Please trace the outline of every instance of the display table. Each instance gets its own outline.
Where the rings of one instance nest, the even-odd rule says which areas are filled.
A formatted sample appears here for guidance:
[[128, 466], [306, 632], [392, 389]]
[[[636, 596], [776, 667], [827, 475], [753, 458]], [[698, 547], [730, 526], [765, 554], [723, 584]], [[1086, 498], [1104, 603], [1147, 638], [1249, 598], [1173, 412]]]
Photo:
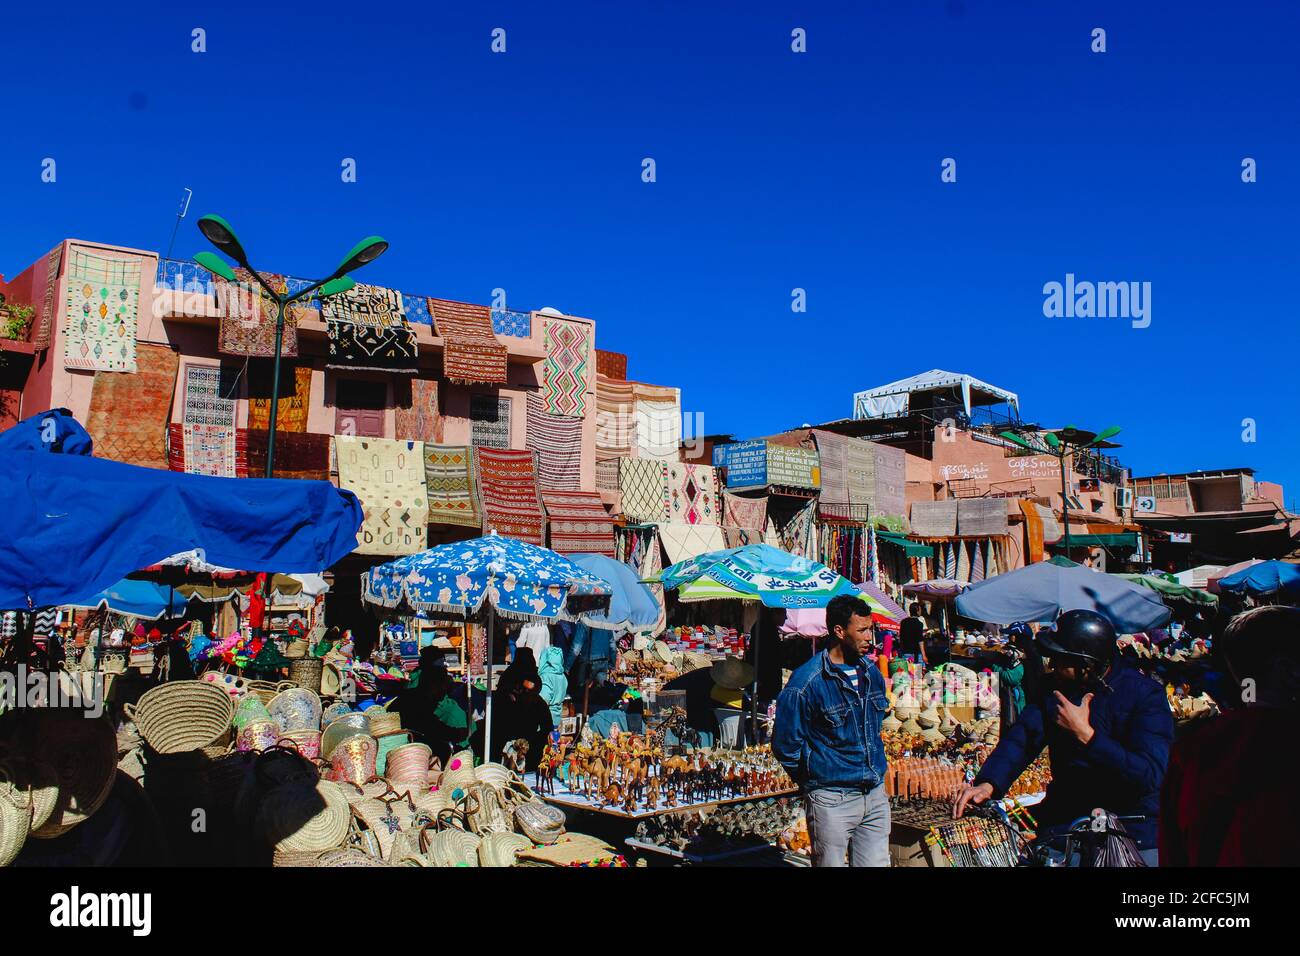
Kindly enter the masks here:
[[593, 798], [568, 790], [561, 782], [557, 782], [555, 794], [538, 793], [544, 800], [565, 808], [594, 812], [625, 820], [641, 820], [656, 816], [678, 812], [704, 809], [771, 798], [790, 797], [798, 794], [797, 788], [757, 794], [680, 804], [671, 807], [665, 806], [628, 813], [618, 807], [603, 805]]

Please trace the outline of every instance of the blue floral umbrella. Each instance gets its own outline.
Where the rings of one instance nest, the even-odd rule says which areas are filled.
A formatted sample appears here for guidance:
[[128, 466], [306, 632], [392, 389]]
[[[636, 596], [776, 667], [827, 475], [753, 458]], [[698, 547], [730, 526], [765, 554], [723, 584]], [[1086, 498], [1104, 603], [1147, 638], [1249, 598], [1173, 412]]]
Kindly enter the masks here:
[[387, 607], [407, 606], [422, 611], [468, 618], [478, 614], [486, 601], [501, 617], [528, 621], [569, 619], [576, 613], [568, 607], [572, 598], [589, 598], [588, 604], [599, 606], [613, 593], [612, 584], [553, 551], [493, 533], [485, 537], [442, 545], [376, 566], [362, 578], [365, 600]]
[[[585, 608], [608, 606], [612, 585], [555, 552], [493, 533], [488, 536], [439, 546], [374, 567], [362, 578], [363, 599], [392, 609], [404, 604], [414, 609], [467, 619], [478, 615], [487, 604], [487, 633], [488, 700], [485, 721], [485, 759], [492, 759], [491, 665], [496, 616], [528, 621], [572, 619]], [[471, 675], [466, 667], [467, 685]]]
[[850, 581], [824, 565], [765, 544], [756, 544], [708, 553], [676, 563], [663, 571], [661, 579], [666, 589], [684, 589], [683, 599], [689, 600], [691, 588], [721, 586], [738, 596], [758, 598], [765, 606], [791, 609], [825, 607], [832, 598], [841, 595], [857, 596], [859, 592]]

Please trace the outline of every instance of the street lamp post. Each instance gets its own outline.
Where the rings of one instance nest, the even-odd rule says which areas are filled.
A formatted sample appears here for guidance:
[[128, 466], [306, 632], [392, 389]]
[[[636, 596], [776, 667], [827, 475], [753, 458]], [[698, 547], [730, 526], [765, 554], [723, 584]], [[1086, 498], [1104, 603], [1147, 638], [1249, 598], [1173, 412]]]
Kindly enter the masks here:
[[[313, 283], [293, 294], [272, 289], [264, 277], [249, 264], [248, 257], [229, 223], [219, 216], [205, 215], [198, 220], [198, 228], [215, 247], [233, 259], [253, 277], [265, 293], [275, 301], [277, 310], [274, 339], [273, 374], [267, 446], [266, 478], [273, 478], [283, 333], [287, 306], [305, 299], [318, 290], [322, 298], [346, 292], [356, 285], [348, 273], [378, 258], [388, 247], [388, 243], [379, 236], [367, 237], [355, 246], [331, 275]], [[237, 280], [236, 273], [221, 259], [212, 253], [202, 252], [193, 257], [197, 263], [230, 283]]]
[[1044, 432], [1044, 438], [1047, 448], [1043, 448], [1028, 441], [1012, 431], [1001, 431], [1000, 437], [1028, 450], [1041, 454], [1045, 453], [1057, 458], [1060, 464], [1064, 552], [1068, 558], [1071, 543], [1070, 528], [1067, 459], [1073, 464], [1073, 459], [1078, 451], [1094, 447], [1099, 447], [1106, 443], [1106, 447], [1118, 447], [1107, 442], [1109, 438], [1119, 433], [1121, 429], [1114, 425], [1098, 433], [1094, 433], [1071, 426], [1059, 430]]

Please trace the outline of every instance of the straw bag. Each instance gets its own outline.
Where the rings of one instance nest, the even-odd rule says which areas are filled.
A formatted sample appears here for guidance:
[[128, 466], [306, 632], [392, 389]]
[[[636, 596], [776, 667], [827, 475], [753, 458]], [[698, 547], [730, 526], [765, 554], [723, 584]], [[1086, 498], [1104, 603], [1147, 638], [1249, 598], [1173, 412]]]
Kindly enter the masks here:
[[510, 832], [514, 830], [513, 812], [505, 803], [499, 791], [487, 784], [473, 784], [461, 802], [470, 831], [480, 836], [495, 832]]
[[266, 706], [279, 693], [297, 686], [292, 680], [285, 680], [275, 682], [260, 680], [249, 680], [247, 684], [250, 695], [255, 696]]
[[369, 719], [364, 713], [352, 712], [332, 721], [325, 725], [322, 735], [321, 748], [321, 756], [326, 760], [330, 759], [335, 748], [345, 739], [351, 736], [360, 736], [369, 735]]
[[283, 733], [278, 739], [278, 745], [291, 747], [310, 760], [315, 760], [320, 755], [321, 732], [317, 730], [297, 730]]
[[514, 771], [499, 763], [487, 762], [475, 768], [475, 775], [478, 782], [490, 785], [500, 791], [504, 791], [510, 787], [511, 783], [517, 781], [522, 782], [522, 778]]
[[512, 807], [516, 829], [529, 837], [534, 843], [546, 845], [555, 843], [564, 833], [566, 818], [562, 810], [544, 801], [520, 781], [506, 793], [507, 804]]
[[236, 750], [240, 752], [263, 751], [276, 746], [283, 735], [280, 726], [276, 721], [269, 719], [253, 721], [247, 724], [239, 730], [236, 739]]
[[338, 695], [342, 685], [342, 675], [338, 667], [326, 660], [321, 675], [321, 685], [320, 692], [322, 696], [333, 697]]
[[408, 791], [427, 792], [430, 785], [430, 771], [438, 767], [440, 763], [427, 745], [419, 743], [406, 743], [388, 753], [385, 769], [385, 776], [397, 792]]
[[478, 848], [479, 865], [483, 867], [508, 867], [516, 865], [518, 852], [532, 847], [531, 840], [516, 833], [498, 832], [485, 835]]
[[321, 693], [323, 662], [320, 658], [305, 656], [293, 660], [289, 667], [289, 678], [305, 690], [309, 690], [316, 694]]
[[325, 850], [341, 846], [347, 838], [351, 821], [351, 812], [341, 787], [328, 781], [319, 781], [313, 788], [299, 784], [278, 786], [263, 797], [256, 818], [256, 829], [262, 840], [276, 849], [293, 850]]
[[367, 713], [370, 723], [370, 731], [372, 736], [378, 737], [402, 731], [401, 715], [381, 707], [370, 708]]
[[284, 653], [285, 657], [293, 659], [300, 659], [306, 657], [310, 648], [309, 642], [305, 640], [295, 640], [287, 644]]
[[453, 799], [461, 799], [454, 792], [458, 789], [465, 793], [478, 780], [473, 764], [473, 753], [469, 750], [463, 750], [452, 755], [441, 777], [439, 785], [441, 789], [445, 789], [452, 795]]
[[0, 760], [14, 788], [28, 794], [31, 802], [31, 819], [29, 829], [35, 831], [45, 825], [55, 811], [59, 797], [58, 777], [52, 766], [40, 756], [0, 746]]
[[134, 706], [128, 703], [124, 707], [125, 715], [134, 722], [142, 738], [156, 753], [169, 754], [198, 749], [212, 744], [222, 737], [231, 726], [234, 708], [230, 697], [217, 686], [200, 680], [167, 682], [146, 692]]
[[267, 706], [268, 711], [273, 719], [279, 724], [282, 731], [289, 731], [309, 729], [320, 729], [320, 721], [323, 708], [318, 694], [308, 688], [296, 687], [279, 692]]
[[30, 791], [21, 789], [14, 781], [14, 777], [8, 766], [0, 764], [0, 867], [9, 866], [21, 851], [29, 835], [32, 817], [32, 799]]
[[324, 851], [316, 857], [315, 866], [325, 868], [352, 867], [383, 867], [384, 863], [373, 856], [358, 849], [349, 847]]
[[420, 850], [436, 867], [454, 867], [459, 866], [478, 867], [478, 848], [481, 841], [479, 837], [456, 826], [457, 811], [442, 811], [434, 823], [426, 825], [420, 832]]
[[401, 848], [395, 848], [396, 841], [408, 833], [415, 833], [436, 818], [421, 811], [408, 794], [398, 794], [390, 788], [378, 798], [368, 798], [351, 803], [354, 814], [376, 838], [380, 857], [386, 861], [394, 859], [394, 849], [405, 853], [414, 843], [405, 839]]
[[330, 758], [330, 768], [325, 775], [326, 779], [337, 782], [349, 782], [359, 786], [376, 778], [377, 741], [371, 736], [355, 736], [347, 738], [335, 748]]

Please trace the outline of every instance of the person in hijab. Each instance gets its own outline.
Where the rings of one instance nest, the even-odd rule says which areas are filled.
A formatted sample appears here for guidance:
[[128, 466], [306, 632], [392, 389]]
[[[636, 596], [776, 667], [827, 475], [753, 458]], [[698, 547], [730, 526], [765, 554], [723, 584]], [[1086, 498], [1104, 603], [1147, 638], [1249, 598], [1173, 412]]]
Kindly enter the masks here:
[[499, 762], [505, 745], [519, 739], [527, 740], [529, 747], [526, 759], [526, 770], [535, 770], [546, 740], [554, 728], [551, 709], [541, 695], [542, 681], [532, 650], [527, 647], [518, 647], [514, 660], [502, 673], [492, 697], [492, 734], [485, 759]]

